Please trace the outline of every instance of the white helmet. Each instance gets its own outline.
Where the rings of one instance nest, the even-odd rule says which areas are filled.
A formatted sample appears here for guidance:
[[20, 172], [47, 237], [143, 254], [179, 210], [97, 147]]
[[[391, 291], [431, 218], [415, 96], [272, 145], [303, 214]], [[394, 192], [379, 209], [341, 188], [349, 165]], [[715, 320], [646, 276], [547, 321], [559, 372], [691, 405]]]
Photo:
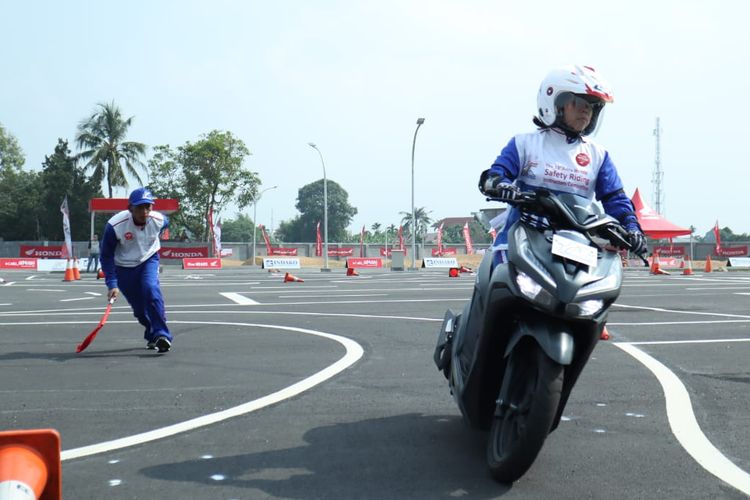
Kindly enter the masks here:
[[606, 103], [613, 103], [613, 94], [610, 86], [589, 66], [568, 65], [553, 70], [545, 77], [540, 86], [537, 99], [538, 111], [538, 120], [546, 127], [559, 127], [567, 132], [571, 132], [562, 120], [562, 104], [559, 99], [563, 95], [575, 94], [584, 97], [594, 104], [592, 119], [588, 126], [578, 135], [588, 135], [595, 130], [600, 113]]

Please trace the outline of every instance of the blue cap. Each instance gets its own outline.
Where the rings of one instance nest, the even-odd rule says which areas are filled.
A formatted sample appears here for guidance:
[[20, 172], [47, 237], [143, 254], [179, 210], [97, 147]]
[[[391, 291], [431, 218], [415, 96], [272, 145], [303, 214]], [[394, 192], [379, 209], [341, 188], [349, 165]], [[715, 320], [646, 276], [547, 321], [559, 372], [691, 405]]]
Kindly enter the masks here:
[[134, 206], [146, 204], [154, 204], [154, 200], [151, 192], [148, 188], [142, 187], [136, 189], [132, 191], [128, 198], [129, 204]]

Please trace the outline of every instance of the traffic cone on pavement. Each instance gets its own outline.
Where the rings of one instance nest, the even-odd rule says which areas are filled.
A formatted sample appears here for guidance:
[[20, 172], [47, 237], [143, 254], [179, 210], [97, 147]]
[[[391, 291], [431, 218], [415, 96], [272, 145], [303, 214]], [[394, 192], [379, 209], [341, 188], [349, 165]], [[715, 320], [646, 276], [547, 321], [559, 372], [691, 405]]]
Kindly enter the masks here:
[[448, 276], [451, 277], [459, 277], [459, 268], [458, 268], [453, 267], [449, 269], [449, 273]]
[[462, 273], [469, 273], [473, 272], [472, 269], [467, 267], [463, 265], [461, 265], [459, 269], [459, 272]]
[[610, 338], [610, 334], [609, 334], [607, 329], [605, 325], [600, 335], [600, 340], [609, 340]]
[[61, 494], [60, 436], [54, 429], [42, 429], [40, 430], [8, 431], [0, 432], [0, 499], [6, 500], [21, 499], [60, 500]]
[[710, 253], [707, 257], [704, 270], [705, 273], [710, 273], [713, 271]]
[[652, 263], [650, 273], [654, 275], [669, 275], [670, 273], [661, 269], [659, 261], [658, 253], [654, 253], [652, 259]]
[[67, 259], [65, 272], [64, 276], [63, 281], [74, 281], [75, 279], [74, 272], [72, 267], [72, 263], [71, 259]]
[[293, 275], [286, 271], [283, 282], [304, 282], [304, 280], [297, 277]]
[[73, 262], [73, 275], [75, 280], [81, 280], [79, 265], [79, 263], [78, 259], [74, 259]]
[[105, 277], [104, 273], [102, 269], [99, 269], [97, 273], [97, 280], [105, 278]]
[[687, 264], [684, 266], [682, 274], [685, 275], [693, 275], [693, 271], [691, 261], [688, 259], [686, 259]]
[[353, 268], [347, 268], [346, 276], [359, 276], [359, 273]]

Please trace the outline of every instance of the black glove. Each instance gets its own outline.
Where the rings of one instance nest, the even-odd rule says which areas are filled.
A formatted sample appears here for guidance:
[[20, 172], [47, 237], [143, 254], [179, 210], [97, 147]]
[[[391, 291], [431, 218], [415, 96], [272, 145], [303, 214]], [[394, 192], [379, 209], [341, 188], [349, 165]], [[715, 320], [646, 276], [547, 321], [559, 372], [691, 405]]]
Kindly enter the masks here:
[[500, 201], [509, 202], [513, 202], [519, 198], [520, 192], [516, 186], [512, 184], [506, 183], [498, 183], [494, 190], [494, 197]]
[[634, 230], [628, 232], [628, 241], [631, 246], [630, 251], [635, 254], [640, 256], [644, 255], [648, 252], [646, 239], [643, 233], [639, 231]]

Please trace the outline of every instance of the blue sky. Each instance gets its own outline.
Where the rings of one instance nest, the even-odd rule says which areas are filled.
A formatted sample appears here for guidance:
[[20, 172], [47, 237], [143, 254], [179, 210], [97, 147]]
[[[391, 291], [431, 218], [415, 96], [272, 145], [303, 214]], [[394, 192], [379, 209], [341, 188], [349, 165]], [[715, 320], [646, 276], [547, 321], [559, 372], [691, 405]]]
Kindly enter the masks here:
[[[278, 185], [258, 202], [258, 222], [273, 227], [297, 214], [294, 205], [299, 188], [322, 177], [320, 158], [306, 143], [315, 142], [324, 156], [328, 178], [341, 184], [359, 212], [350, 226], [356, 233], [362, 225], [399, 223], [401, 211], [411, 211], [411, 146], [417, 117], [427, 118], [417, 137], [415, 168], [415, 206], [428, 208], [433, 219], [466, 215], [488, 205], [476, 189], [477, 180], [513, 134], [531, 130], [538, 84], [549, 69], [560, 64], [579, 63], [594, 66], [614, 86], [615, 103], [607, 108], [596, 140], [605, 146], [618, 167], [629, 195], [638, 187], [646, 200], [653, 202], [654, 130], [657, 115], [662, 125], [663, 213], [675, 223], [705, 233], [716, 221], [736, 232], [750, 232], [743, 151], [750, 34], [745, 25], [749, 9], [744, 2], [647, 1], [578, 4], [539, 0], [535, 2], [386, 0], [372, 1], [149, 1], [111, 2], [42, 0], [35, 2], [5, 2], [0, 23], [3, 74], [0, 80], [0, 123], [17, 138], [27, 157], [26, 168], [38, 169], [60, 137], [73, 141], [77, 124], [94, 110], [96, 103], [114, 100], [134, 121], [129, 138], [150, 145], [179, 145], [213, 129], [228, 130], [242, 139], [253, 153], [246, 166], [259, 173], [264, 188]], [[236, 210], [228, 209], [223, 218], [236, 216]]]

